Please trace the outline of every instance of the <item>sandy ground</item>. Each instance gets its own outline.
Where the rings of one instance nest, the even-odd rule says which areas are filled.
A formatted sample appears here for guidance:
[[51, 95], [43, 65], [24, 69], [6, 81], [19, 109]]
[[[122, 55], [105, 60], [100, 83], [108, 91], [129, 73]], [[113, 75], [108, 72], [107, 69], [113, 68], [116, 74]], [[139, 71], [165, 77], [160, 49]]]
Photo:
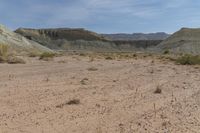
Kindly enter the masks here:
[[[53, 61], [40, 61], [34, 58], [28, 58], [26, 64], [14, 65], [0, 64], [0, 133], [200, 133], [200, 67], [186, 66], [176, 65], [171, 62], [165, 62], [158, 60], [153, 61], [150, 57], [145, 59], [113, 60], [97, 59], [91, 62], [87, 57], [75, 56], [58, 57]], [[158, 88], [163, 91], [157, 94], [153, 92]], [[75, 103], [69, 102], [75, 100]]]

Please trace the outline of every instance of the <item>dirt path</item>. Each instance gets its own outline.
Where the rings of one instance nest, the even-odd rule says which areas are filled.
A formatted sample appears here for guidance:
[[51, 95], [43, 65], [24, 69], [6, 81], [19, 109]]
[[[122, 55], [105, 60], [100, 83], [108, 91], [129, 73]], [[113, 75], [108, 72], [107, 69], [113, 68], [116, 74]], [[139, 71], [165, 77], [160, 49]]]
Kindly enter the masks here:
[[[29, 60], [27, 64], [19, 65], [14, 65], [0, 64], [0, 132], [5, 133], [69, 133], [73, 132], [78, 133], [146, 133], [180, 132], [196, 133], [200, 132], [200, 68], [196, 68], [192, 66], [181, 66], [170, 63], [165, 63], [158, 60], [153, 61], [149, 58], [134, 60], [113, 60], [97, 59], [91, 62], [85, 57], [71, 56], [69, 57], [58, 57], [53, 61], [45, 62], [34, 59]], [[158, 88], [163, 91], [159, 94], [153, 92]]]

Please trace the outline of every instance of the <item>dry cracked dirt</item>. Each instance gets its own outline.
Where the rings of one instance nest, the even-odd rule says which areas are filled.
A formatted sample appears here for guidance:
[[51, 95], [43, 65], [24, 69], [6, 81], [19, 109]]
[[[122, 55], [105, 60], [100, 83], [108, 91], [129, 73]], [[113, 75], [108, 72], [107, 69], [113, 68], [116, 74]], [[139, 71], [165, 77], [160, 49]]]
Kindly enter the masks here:
[[172, 62], [149, 58], [127, 59], [115, 60], [95, 59], [91, 61], [88, 57], [84, 57], [75, 55], [69, 56], [57, 57], [52, 61], [41, 61], [36, 58], [25, 58], [27, 64], [20, 64], [16, 65], [0, 64], [0, 133], [200, 133], [200, 67], [196, 66], [187, 66], [177, 65]]

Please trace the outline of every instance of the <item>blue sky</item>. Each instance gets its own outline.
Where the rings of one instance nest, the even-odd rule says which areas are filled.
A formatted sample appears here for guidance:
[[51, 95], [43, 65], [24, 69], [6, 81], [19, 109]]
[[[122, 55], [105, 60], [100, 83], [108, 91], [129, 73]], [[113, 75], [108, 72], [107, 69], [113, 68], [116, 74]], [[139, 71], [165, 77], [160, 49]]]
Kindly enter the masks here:
[[19, 27], [42, 28], [55, 27], [80, 27], [95, 31], [99, 33], [126, 33], [143, 32], [147, 33], [152, 32], [165, 32], [172, 33], [178, 30], [182, 27], [200, 27], [200, 0], [0, 0], [0, 23], [14, 30]]

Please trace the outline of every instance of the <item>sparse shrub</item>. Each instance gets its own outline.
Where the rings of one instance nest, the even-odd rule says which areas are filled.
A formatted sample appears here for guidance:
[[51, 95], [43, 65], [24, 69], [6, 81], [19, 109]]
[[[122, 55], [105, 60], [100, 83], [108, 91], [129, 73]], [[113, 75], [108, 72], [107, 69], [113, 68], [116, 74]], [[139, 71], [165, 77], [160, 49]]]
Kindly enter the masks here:
[[41, 54], [39, 59], [42, 60], [43, 60], [47, 61], [52, 60], [55, 55], [55, 53], [47, 52], [45, 52]]
[[56, 108], [62, 108], [67, 105], [76, 105], [80, 104], [80, 100], [78, 99], [74, 99], [72, 100], [71, 100], [67, 102], [57, 105]]
[[165, 50], [163, 53], [164, 54], [169, 54], [171, 52], [169, 50]]
[[153, 92], [156, 94], [161, 94], [162, 92], [162, 88], [161, 90], [160, 86], [157, 86], [156, 90]]
[[90, 67], [92, 68], [89, 68], [86, 70], [91, 71], [97, 71], [98, 69], [94, 67]]
[[80, 53], [79, 56], [86, 56], [86, 54], [84, 53]]
[[28, 56], [31, 57], [35, 57], [39, 56], [39, 54], [32, 52], [31, 53], [30, 52]]
[[13, 56], [9, 56], [7, 59], [7, 63], [10, 64], [25, 64], [25, 61], [22, 59], [18, 57]]
[[177, 63], [183, 65], [200, 65], [200, 56], [195, 55], [197, 56], [189, 55], [186, 55], [182, 56], [177, 59], [176, 60]]
[[104, 59], [108, 60], [113, 60], [113, 58], [109, 56]]
[[86, 81], [90, 80], [87, 78], [82, 79], [80, 82], [82, 85], [86, 85], [87, 84]]
[[78, 99], [72, 99], [74, 100], [70, 100], [70, 101], [66, 103], [69, 105], [75, 105], [80, 104], [80, 100]]
[[133, 57], [137, 57], [137, 54], [133, 54]]

